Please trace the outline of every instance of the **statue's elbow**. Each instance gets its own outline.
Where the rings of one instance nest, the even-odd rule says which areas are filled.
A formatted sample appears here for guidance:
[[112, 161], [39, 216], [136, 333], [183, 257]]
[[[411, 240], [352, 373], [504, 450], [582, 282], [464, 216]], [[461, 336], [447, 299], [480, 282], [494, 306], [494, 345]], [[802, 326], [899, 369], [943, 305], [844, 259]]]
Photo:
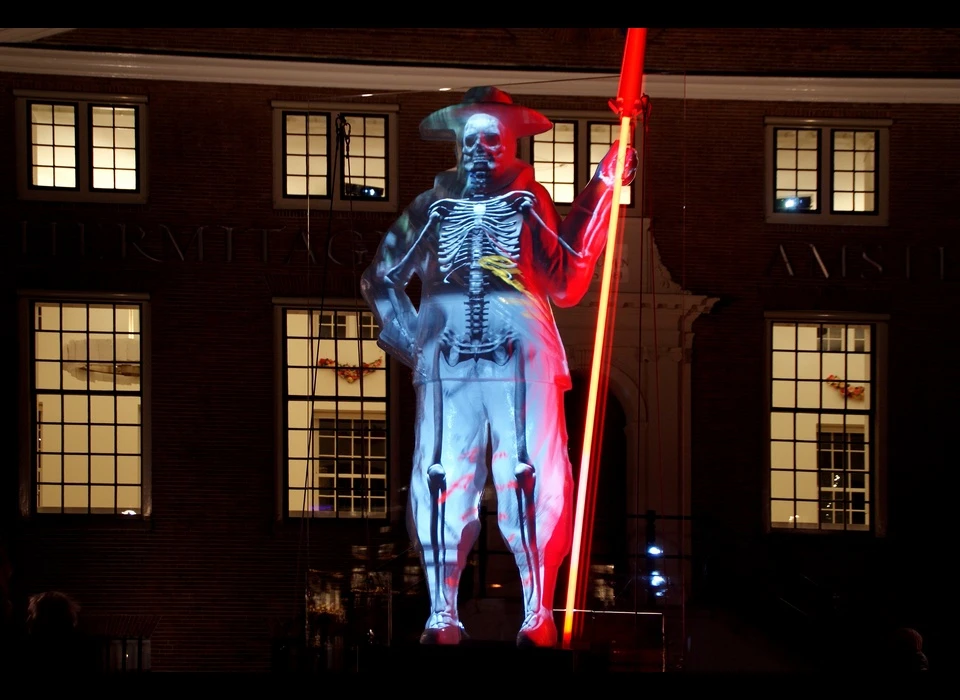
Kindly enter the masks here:
[[364, 295], [377, 294], [381, 293], [384, 288], [392, 282], [388, 276], [373, 268], [369, 268], [363, 272], [360, 278], [360, 285], [361, 291]]
[[564, 288], [551, 295], [554, 305], [560, 308], [568, 308], [576, 306], [581, 302], [587, 291], [589, 284], [589, 278], [584, 283], [579, 282], [565, 285]]
[[577, 305], [579, 302], [582, 295], [579, 296], [573, 295], [568, 291], [558, 292], [551, 295], [551, 300], [554, 306], [561, 308], [569, 308]]
[[371, 299], [374, 293], [374, 278], [366, 273], [362, 274], [359, 282], [361, 295], [367, 300]]

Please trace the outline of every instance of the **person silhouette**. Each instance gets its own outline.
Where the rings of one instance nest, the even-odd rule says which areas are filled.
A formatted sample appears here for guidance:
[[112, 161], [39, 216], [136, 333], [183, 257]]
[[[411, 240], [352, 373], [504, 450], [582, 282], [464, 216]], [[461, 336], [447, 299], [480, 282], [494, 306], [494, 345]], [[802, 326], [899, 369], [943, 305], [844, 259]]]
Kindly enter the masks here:
[[84, 661], [81, 645], [81, 637], [78, 629], [80, 606], [71, 596], [60, 591], [52, 590], [29, 596], [28, 600], [26, 622], [26, 659], [25, 668], [37, 671], [56, 670], [82, 670]]
[[904, 672], [929, 671], [929, 661], [923, 650], [923, 637], [915, 628], [901, 627], [896, 630], [893, 636], [893, 645], [891, 663], [889, 670]]

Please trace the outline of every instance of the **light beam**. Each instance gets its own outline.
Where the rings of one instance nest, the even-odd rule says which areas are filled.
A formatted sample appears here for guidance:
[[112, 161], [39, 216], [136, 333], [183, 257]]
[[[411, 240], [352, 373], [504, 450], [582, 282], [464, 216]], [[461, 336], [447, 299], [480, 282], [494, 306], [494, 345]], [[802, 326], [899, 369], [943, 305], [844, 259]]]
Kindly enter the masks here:
[[578, 490], [562, 637], [562, 647], [570, 649], [573, 632], [573, 619], [576, 603], [581, 555], [584, 547], [584, 517], [590, 495], [591, 480], [590, 465], [596, 428], [597, 404], [606, 343], [608, 309], [612, 283], [612, 272], [619, 263], [619, 252], [617, 241], [619, 230], [619, 211], [626, 154], [630, 139], [632, 121], [640, 107], [646, 34], [646, 28], [628, 28], [617, 98], [610, 101], [610, 106], [620, 118], [620, 132], [610, 216], [601, 282], [597, 325], [594, 342], [594, 350], [587, 401], [582, 452], [578, 482]]

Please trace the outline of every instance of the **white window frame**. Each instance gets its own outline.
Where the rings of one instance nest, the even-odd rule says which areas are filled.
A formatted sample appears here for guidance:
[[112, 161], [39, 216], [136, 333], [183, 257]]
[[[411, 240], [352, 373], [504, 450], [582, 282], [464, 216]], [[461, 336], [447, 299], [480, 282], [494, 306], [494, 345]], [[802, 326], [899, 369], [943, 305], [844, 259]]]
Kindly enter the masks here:
[[[575, 196], [583, 190], [595, 173], [597, 167], [590, 164], [589, 141], [589, 133], [590, 125], [598, 122], [612, 125], [616, 139], [619, 137], [620, 121], [612, 112], [575, 110], [571, 111], [542, 110], [542, 114], [553, 122], [576, 122], [574, 169], [574, 190]], [[642, 213], [639, 201], [642, 191], [643, 165], [642, 161], [643, 153], [642, 137], [643, 131], [641, 119], [631, 121], [633, 131], [632, 144], [637, 151], [640, 161], [635, 179], [629, 187], [631, 202], [622, 206], [622, 215], [628, 217], [641, 217]], [[533, 145], [534, 137], [526, 137], [519, 141], [518, 156], [527, 163], [533, 165]], [[570, 204], [555, 203], [558, 212], [564, 217], [571, 210]]]
[[[764, 518], [766, 531], [771, 533], [808, 534], [855, 534], [880, 537], [886, 535], [887, 415], [887, 390], [888, 316], [880, 314], [825, 312], [802, 312], [779, 311], [765, 313], [765, 344], [764, 439]], [[869, 497], [869, 525], [864, 528], [829, 525], [820, 522], [820, 503], [817, 504], [817, 524], [795, 523], [789, 526], [774, 523], [773, 503], [774, 493], [772, 483], [774, 476], [773, 452], [775, 443], [784, 443], [783, 439], [773, 436], [772, 420], [774, 413], [829, 415], [829, 422], [817, 421], [817, 430], [844, 431], [848, 434], [861, 433], [863, 427], [852, 422], [845, 428], [847, 416], [865, 416], [869, 444], [866, 468]], [[774, 325], [779, 323], [794, 324], [865, 325], [871, 326], [870, 354], [869, 406], [859, 410], [852, 409], [853, 403], [848, 401], [846, 409], [826, 409], [822, 406], [807, 410], [773, 405], [774, 377]], [[825, 494], [820, 484], [820, 445], [818, 440], [813, 445], [818, 463], [815, 471], [793, 469], [798, 473], [811, 473], [815, 476], [818, 499]], [[830, 383], [828, 378], [820, 377], [821, 383]], [[800, 444], [795, 437], [785, 441]], [[800, 500], [795, 492], [791, 498]]]
[[[871, 496], [872, 482], [870, 470], [866, 469], [861, 473], [848, 466], [856, 455], [860, 454], [869, 467], [872, 450], [872, 445], [866, 445], [864, 426], [846, 425], [839, 423], [826, 423], [817, 425], [817, 450], [818, 462], [822, 462], [827, 455], [832, 459], [839, 455], [841, 466], [838, 470], [823, 469], [818, 463], [818, 490], [820, 501], [821, 520], [819, 524], [821, 530], [845, 530], [846, 523], [825, 523], [823, 516], [824, 509], [834, 515], [840, 502], [844, 518], [854, 512], [863, 512], [865, 522], [869, 523], [873, 508]], [[823, 433], [845, 436], [844, 444], [839, 451], [832, 440], [826, 445], [823, 440]], [[864, 507], [857, 507], [852, 497], [863, 493]], [[831, 485], [822, 483], [825, 472], [830, 477]], [[863, 477], [864, 485], [856, 485], [854, 477]], [[850, 438], [856, 435], [860, 436], [862, 440], [856, 441]]]
[[[889, 221], [889, 191], [890, 141], [889, 131], [893, 120], [884, 119], [790, 118], [765, 117], [765, 219], [768, 224], [788, 224], [862, 226], [887, 226]], [[788, 213], [776, 209], [776, 185], [777, 153], [775, 131], [782, 128], [815, 129], [819, 131], [819, 151], [817, 159], [817, 195], [820, 206], [820, 211]], [[833, 212], [833, 132], [846, 130], [865, 131], [876, 131], [877, 137], [874, 177], [874, 191], [877, 202], [876, 212]]]
[[[391, 396], [395, 390], [387, 354], [377, 347], [377, 363], [372, 371], [383, 372], [384, 395], [358, 396], [359, 392], [339, 394], [341, 386], [335, 382], [337, 394], [316, 395], [312, 403], [308, 396], [290, 393], [288, 381], [288, 341], [302, 338], [289, 334], [285, 320], [287, 311], [292, 310], [328, 313], [342, 311], [369, 316], [370, 338], [347, 337], [344, 341], [375, 343], [379, 331], [369, 307], [360, 300], [330, 299], [321, 303], [291, 298], [278, 298], [273, 300], [275, 312], [275, 335], [277, 339], [277, 364], [276, 381], [277, 403], [277, 519], [296, 521], [303, 519], [357, 519], [384, 520], [392, 517], [392, 504], [397, 496], [392, 492], [390, 467], [396, 447], [392, 429], [395, 419]], [[324, 488], [309, 481], [310, 475], [316, 477], [319, 464], [317, 427], [319, 420], [337, 418], [354, 420], [383, 420], [385, 430], [384, 441], [385, 455], [371, 457], [367, 461], [382, 461], [384, 470], [383, 489], [385, 500], [382, 510], [357, 512], [353, 510], [341, 512], [334, 501], [334, 510], [306, 509], [310, 512], [294, 509], [289, 499], [294, 492], [310, 494], [312, 506], [317, 495], [311, 493]], [[290, 484], [290, 464], [300, 458], [291, 457], [291, 440], [298, 439], [303, 429], [290, 425], [289, 410], [290, 401], [305, 401], [312, 404], [308, 410], [310, 425], [307, 452], [307, 479], [305, 491]], [[383, 403], [386, 410], [381, 414], [364, 413], [364, 404]], [[320, 363], [318, 358], [318, 371], [337, 371], [332, 364]], [[336, 410], [323, 406], [331, 403], [337, 405]], [[354, 366], [348, 361], [343, 368]], [[358, 439], [351, 430], [351, 439]], [[352, 453], [344, 459], [354, 459]]]
[[[23, 200], [105, 203], [146, 203], [148, 196], [148, 181], [147, 132], [148, 116], [147, 97], [142, 95], [121, 95], [15, 90], [17, 181], [18, 197]], [[36, 187], [31, 184], [31, 122], [29, 111], [32, 102], [48, 102], [74, 105], [76, 109], [77, 136], [76, 143], [76, 188]], [[92, 187], [92, 126], [90, 119], [90, 106], [134, 107], [136, 114], [136, 165], [138, 187], [134, 190], [99, 190]]]
[[[362, 416], [360, 411], [340, 412], [339, 416], [334, 412], [314, 411], [313, 422], [315, 432], [314, 437], [313, 469], [319, 470], [319, 461], [326, 460], [337, 462], [339, 455], [320, 454], [320, 438], [325, 436], [320, 435], [320, 420], [348, 421], [352, 422], [382, 420], [384, 427], [383, 443], [384, 449], [383, 458], [372, 459], [368, 456], [366, 460], [360, 455], [355, 454], [343, 455], [345, 461], [374, 463], [383, 462], [383, 475], [366, 475], [350, 471], [349, 474], [341, 473], [335, 466], [333, 476], [336, 490], [332, 496], [327, 492], [319, 495], [335, 500], [331, 511], [318, 511], [314, 517], [361, 518], [387, 518], [389, 513], [389, 475], [388, 471], [389, 441], [388, 419], [386, 415], [381, 418]], [[354, 508], [352, 504], [371, 498], [372, 490], [369, 486], [374, 482], [383, 482], [383, 510], [369, 511]], [[341, 493], [336, 484], [344, 476], [349, 476], [354, 481], [359, 480], [367, 482], [357, 496], [355, 492]], [[381, 438], [359, 435], [351, 429], [347, 434], [350, 442], [362, 441], [369, 444]], [[341, 509], [339, 504], [342, 498], [352, 503], [350, 509]], [[337, 445], [341, 442], [336, 432], [334, 439]], [[320, 476], [318, 472], [315, 477], [319, 482]], [[317, 490], [327, 491], [318, 486]]]
[[[324, 103], [272, 101], [273, 203], [276, 209], [357, 211], [368, 212], [396, 212], [398, 207], [399, 174], [398, 165], [399, 156], [398, 121], [399, 106], [394, 104], [338, 103]], [[368, 200], [360, 198], [346, 198], [343, 194], [344, 164], [343, 159], [346, 154], [338, 153], [336, 122], [339, 115], [361, 115], [381, 116], [386, 119], [386, 187], [385, 198], [380, 200]], [[284, 114], [291, 111], [328, 115], [328, 122], [326, 152], [329, 160], [330, 194], [322, 196], [286, 196], [284, 185]]]
[[[19, 500], [21, 517], [48, 520], [54, 518], [77, 518], [86, 520], [100, 520], [142, 522], [152, 517], [152, 481], [151, 398], [152, 392], [150, 351], [151, 339], [150, 301], [147, 294], [128, 294], [55, 292], [43, 290], [25, 290], [18, 293], [21, 341], [20, 383], [21, 407], [19, 431], [21, 450]], [[94, 391], [40, 390], [35, 388], [37, 357], [35, 338], [35, 305], [40, 304], [65, 304], [139, 306], [139, 391], [123, 392], [106, 392], [118, 396], [140, 396], [139, 414], [140, 502], [139, 512], [90, 513], [89, 506], [87, 512], [40, 512], [38, 505], [39, 492], [38, 475], [39, 462], [38, 435], [38, 392], [42, 393], [91, 397], [97, 395]], [[119, 375], [124, 364], [115, 356], [114, 370]], [[88, 370], [102, 372], [102, 368], [93, 369], [87, 354]], [[61, 355], [59, 361], [66, 363], [69, 359]], [[88, 430], [97, 423], [87, 422]], [[113, 486], [127, 485], [114, 481]], [[92, 333], [89, 329], [77, 333]], [[98, 454], [88, 450], [87, 455]], [[96, 483], [88, 480], [89, 487]]]

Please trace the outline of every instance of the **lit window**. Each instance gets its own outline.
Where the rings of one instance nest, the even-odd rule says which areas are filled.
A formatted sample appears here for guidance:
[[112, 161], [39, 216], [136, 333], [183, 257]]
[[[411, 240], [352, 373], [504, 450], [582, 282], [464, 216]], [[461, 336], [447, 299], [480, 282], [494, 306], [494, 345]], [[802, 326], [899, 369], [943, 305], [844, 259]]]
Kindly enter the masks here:
[[18, 193], [22, 199], [74, 201], [125, 202], [145, 202], [146, 198], [143, 137], [147, 99], [110, 96], [51, 94], [17, 92], [18, 152]]
[[309, 195], [319, 197], [327, 196], [329, 191], [329, 156], [328, 147], [329, 115], [286, 112], [284, 118], [284, 196], [304, 196]]
[[767, 119], [768, 152], [767, 221], [771, 223], [804, 223], [884, 226], [887, 222], [887, 181], [888, 121], [876, 122], [860, 121]]
[[91, 105], [92, 134], [92, 189], [99, 190], [135, 191], [137, 187], [137, 160], [136, 107], [99, 106]]
[[532, 161], [535, 171], [536, 180], [546, 188], [557, 205], [572, 203], [576, 195], [576, 143], [577, 121], [554, 121], [554, 127], [547, 132], [533, 136], [533, 156]]
[[147, 453], [144, 448], [145, 404], [144, 341], [145, 302], [126, 297], [113, 300], [24, 299], [31, 315], [29, 393], [32, 408], [31, 449], [32, 468], [23, 470], [34, 485], [33, 514], [102, 514], [141, 517], [149, 512], [145, 497]]
[[[589, 160], [587, 168], [587, 174], [592, 177], [603, 158], [608, 152], [612, 144], [619, 138], [620, 126], [618, 122], [588, 122], [589, 139], [588, 143], [589, 153]], [[621, 188], [620, 205], [628, 206], [632, 205], [633, 183], [628, 187]]]
[[[559, 212], [565, 214], [576, 197], [594, 175], [602, 159], [608, 152], [612, 143], [619, 138], [620, 124], [615, 119], [593, 114], [581, 115], [554, 115], [544, 112], [553, 123], [553, 129], [520, 141], [520, 157], [533, 165], [536, 179], [550, 193]], [[623, 211], [628, 216], [641, 214], [633, 205], [637, 183], [640, 179], [639, 174], [630, 186], [621, 189], [621, 204], [627, 208]], [[640, 144], [635, 140], [632, 145], [641, 153]], [[637, 136], [641, 130], [635, 130]]]
[[284, 103], [274, 103], [274, 203], [277, 208], [326, 208], [368, 211], [395, 211], [397, 198], [396, 151], [396, 107], [375, 106], [369, 111], [347, 111], [331, 106]]
[[31, 187], [54, 187], [75, 189], [77, 185], [77, 109], [75, 105], [69, 105], [45, 103], [30, 103]]
[[852, 423], [848, 425], [836, 424], [819, 425], [817, 433], [819, 507], [819, 524], [822, 529], [838, 528], [865, 529], [869, 526], [871, 495], [868, 480], [867, 464], [870, 456], [869, 442], [862, 426]]
[[327, 309], [281, 307], [284, 373], [283, 404], [286, 441], [283, 460], [286, 477], [286, 514], [291, 517], [362, 517], [385, 518], [388, 513], [388, 469], [387, 375], [385, 354], [377, 345], [377, 329], [372, 314], [355, 305], [342, 305]]
[[344, 143], [343, 198], [365, 201], [384, 201], [387, 195], [387, 136], [386, 131], [387, 117], [382, 115], [372, 116], [343, 114], [346, 133]]
[[810, 319], [768, 318], [770, 343], [769, 448], [769, 489], [770, 525], [773, 529], [870, 531], [877, 521], [878, 457], [879, 357], [886, 323], [878, 319], [819, 318]]

